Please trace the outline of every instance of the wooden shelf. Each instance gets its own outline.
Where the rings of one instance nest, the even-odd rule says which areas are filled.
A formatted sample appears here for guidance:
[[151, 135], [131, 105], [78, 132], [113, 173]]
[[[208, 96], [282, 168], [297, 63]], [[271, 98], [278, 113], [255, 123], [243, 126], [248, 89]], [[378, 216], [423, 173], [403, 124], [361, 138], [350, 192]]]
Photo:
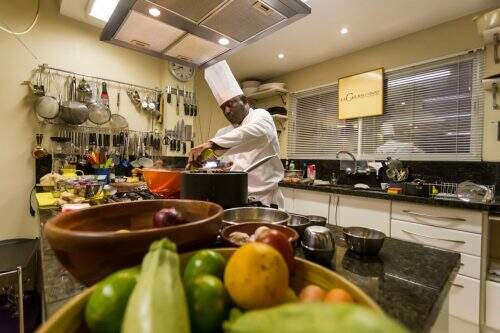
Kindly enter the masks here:
[[247, 95], [246, 97], [251, 100], [256, 100], [263, 99], [275, 96], [280, 96], [283, 100], [283, 95], [287, 95], [288, 91], [284, 89], [268, 89], [270, 90], [260, 91]]

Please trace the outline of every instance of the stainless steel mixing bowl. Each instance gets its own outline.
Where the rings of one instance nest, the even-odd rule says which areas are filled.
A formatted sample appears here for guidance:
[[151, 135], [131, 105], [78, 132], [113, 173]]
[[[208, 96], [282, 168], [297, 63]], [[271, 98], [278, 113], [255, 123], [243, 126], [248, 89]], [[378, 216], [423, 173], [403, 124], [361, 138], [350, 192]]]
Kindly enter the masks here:
[[361, 255], [370, 256], [374, 256], [378, 254], [384, 242], [386, 235], [379, 231], [372, 229], [360, 227], [349, 227], [343, 229], [343, 233], [347, 244], [350, 250]]
[[290, 216], [288, 213], [276, 209], [260, 207], [238, 207], [240, 208], [225, 209], [223, 216], [223, 224], [228, 225], [232, 225], [241, 223], [254, 222], [261, 222], [277, 224], [286, 225], [290, 218]]

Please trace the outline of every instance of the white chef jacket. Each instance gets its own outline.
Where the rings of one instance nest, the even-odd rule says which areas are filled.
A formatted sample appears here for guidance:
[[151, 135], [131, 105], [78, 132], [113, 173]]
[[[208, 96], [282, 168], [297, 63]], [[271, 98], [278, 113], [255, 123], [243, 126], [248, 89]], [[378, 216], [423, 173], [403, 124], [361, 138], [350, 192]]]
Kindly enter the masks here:
[[284, 208], [284, 198], [278, 186], [279, 181], [283, 179], [284, 173], [284, 169], [279, 157], [280, 148], [275, 125], [271, 116], [265, 109], [254, 109], [250, 108], [249, 112], [240, 125], [236, 127], [232, 125], [219, 129], [214, 137], [211, 141], [221, 147], [225, 148], [229, 148], [224, 154], [224, 160], [233, 163], [230, 171], [241, 171], [255, 162], [265, 157], [276, 154], [277, 156], [271, 159], [255, 169], [248, 174], [248, 191], [250, 200], [260, 201], [267, 206], [274, 204], [280, 208]]

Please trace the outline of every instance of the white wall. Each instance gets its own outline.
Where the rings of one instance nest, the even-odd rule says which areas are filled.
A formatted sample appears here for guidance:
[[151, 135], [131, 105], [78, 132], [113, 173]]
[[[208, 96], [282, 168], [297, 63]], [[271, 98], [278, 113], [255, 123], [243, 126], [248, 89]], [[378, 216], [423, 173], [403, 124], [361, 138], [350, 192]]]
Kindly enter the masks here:
[[[0, 185], [0, 211], [2, 215], [0, 222], [0, 239], [20, 237], [35, 237], [38, 233], [37, 220], [29, 216], [28, 196], [34, 183], [35, 171], [35, 162], [31, 154], [34, 144], [34, 134], [37, 127], [37, 122], [32, 110], [32, 98], [26, 86], [22, 86], [21, 82], [29, 78], [33, 69], [40, 63], [82, 73], [153, 87], [176, 82], [169, 73], [165, 61], [99, 41], [100, 30], [88, 25], [60, 15], [58, 11], [58, 0], [41, 0], [41, 14], [38, 24], [30, 33], [19, 37], [32, 51], [38, 59], [34, 58], [12, 35], [0, 31], [0, 86], [2, 131], [0, 129], [0, 174], [2, 175]], [[34, 12], [34, 0], [18, 0], [16, 1], [0, 1], [0, 20], [14, 30], [21, 30], [29, 24]], [[148, 130], [149, 118], [135, 108], [130, 102], [124, 91], [122, 91], [120, 112], [128, 119], [131, 129]], [[167, 106], [167, 127], [173, 127], [176, 120], [172, 106]], [[116, 92], [115, 88], [111, 87], [112, 104]], [[49, 139], [45, 138], [45, 147], [49, 147]], [[186, 85], [192, 90], [192, 81]]]

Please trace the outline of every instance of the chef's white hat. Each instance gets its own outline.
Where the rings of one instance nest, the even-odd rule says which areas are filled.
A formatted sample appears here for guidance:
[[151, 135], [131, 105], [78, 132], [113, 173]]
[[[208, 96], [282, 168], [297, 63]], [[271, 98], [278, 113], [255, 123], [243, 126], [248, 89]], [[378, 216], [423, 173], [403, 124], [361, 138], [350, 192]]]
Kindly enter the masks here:
[[238, 83], [232, 73], [226, 61], [225, 60], [217, 63], [205, 69], [205, 74], [204, 72], [205, 79], [209, 86], [216, 99], [219, 106], [220, 106], [229, 100], [237, 96], [244, 95]]

